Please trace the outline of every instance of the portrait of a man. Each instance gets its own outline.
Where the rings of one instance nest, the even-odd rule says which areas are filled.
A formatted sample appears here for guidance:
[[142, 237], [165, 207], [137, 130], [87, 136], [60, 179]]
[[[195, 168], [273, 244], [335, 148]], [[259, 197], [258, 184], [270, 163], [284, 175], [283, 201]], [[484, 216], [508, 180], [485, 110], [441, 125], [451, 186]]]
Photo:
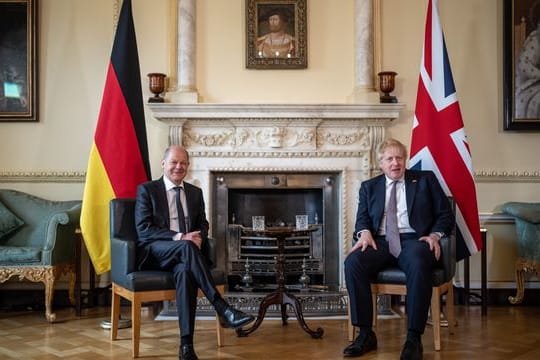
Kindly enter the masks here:
[[307, 67], [307, 0], [246, 0], [246, 68], [255, 69], [303, 69]]
[[259, 29], [258, 35], [256, 42], [257, 56], [261, 58], [291, 58], [296, 57], [296, 47], [297, 41], [295, 37], [294, 16], [294, 5], [284, 5], [282, 6], [260, 6], [258, 19], [259, 23], [258, 29]]

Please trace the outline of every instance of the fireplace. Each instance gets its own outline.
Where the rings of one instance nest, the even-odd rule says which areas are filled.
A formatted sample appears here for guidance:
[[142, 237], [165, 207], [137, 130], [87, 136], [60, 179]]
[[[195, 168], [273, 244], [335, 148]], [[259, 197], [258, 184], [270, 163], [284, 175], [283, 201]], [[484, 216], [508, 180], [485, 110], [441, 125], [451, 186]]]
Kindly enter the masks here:
[[[190, 171], [186, 180], [202, 188], [206, 202], [207, 213], [211, 224], [210, 234], [219, 241], [219, 265], [236, 276], [244, 256], [235, 254], [229, 259], [226, 246], [235, 225], [251, 226], [251, 215], [264, 215], [271, 224], [280, 221], [291, 223], [294, 215], [301, 212], [309, 216], [309, 222], [313, 224], [315, 212], [321, 226], [321, 263], [313, 263], [313, 280], [332, 287], [344, 288], [343, 269], [344, 259], [351, 246], [360, 183], [378, 172], [374, 150], [385, 137], [386, 126], [398, 116], [404, 104], [204, 104], [152, 103], [148, 106], [154, 118], [168, 130], [161, 140], [160, 148], [173, 144], [182, 144], [190, 153]], [[310, 260], [317, 261], [316, 239], [310, 239]], [[257, 197], [265, 198], [264, 206], [252, 202]], [[291, 202], [274, 200], [274, 196], [295, 199]], [[237, 209], [241, 205], [247, 206], [249, 211]], [[269, 203], [273, 204], [268, 213], [264, 213]], [[308, 200], [310, 204], [294, 209]], [[292, 277], [291, 283], [298, 281]], [[282, 212], [278, 219], [277, 212]]]
[[218, 266], [227, 271], [229, 290], [242, 286], [242, 277], [246, 272], [246, 261], [249, 266], [249, 273], [253, 278], [254, 289], [271, 288], [275, 283], [275, 258], [277, 254], [275, 239], [244, 236], [242, 228], [252, 226], [252, 216], [264, 216], [266, 226], [295, 226], [296, 215], [307, 215], [310, 226], [314, 226], [318, 229], [308, 236], [287, 239], [287, 245], [285, 249], [287, 278], [286, 283], [291, 287], [300, 286], [299, 278], [303, 274], [309, 276], [311, 285], [337, 290], [339, 286], [339, 199], [341, 176], [340, 172], [238, 172], [211, 172], [212, 196], [215, 204], [212, 219], [212, 227], [217, 238], [227, 241], [218, 241]]

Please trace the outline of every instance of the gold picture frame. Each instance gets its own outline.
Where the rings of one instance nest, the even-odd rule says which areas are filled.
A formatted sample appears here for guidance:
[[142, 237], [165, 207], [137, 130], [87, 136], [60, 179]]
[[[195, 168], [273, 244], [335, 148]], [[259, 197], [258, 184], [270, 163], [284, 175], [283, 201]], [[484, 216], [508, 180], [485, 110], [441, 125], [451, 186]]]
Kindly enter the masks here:
[[0, 121], [7, 122], [32, 122], [38, 121], [38, 86], [37, 82], [38, 70], [38, 58], [37, 54], [38, 44], [37, 37], [38, 21], [37, 0], [0, 0]]
[[307, 68], [307, 15], [306, 0], [246, 0], [246, 68], [253, 69], [300, 69]]
[[504, 131], [540, 131], [540, 88], [539, 83], [540, 77], [536, 74], [540, 73], [540, 47], [539, 43], [540, 35], [540, 0], [504, 0], [503, 7], [503, 81]]

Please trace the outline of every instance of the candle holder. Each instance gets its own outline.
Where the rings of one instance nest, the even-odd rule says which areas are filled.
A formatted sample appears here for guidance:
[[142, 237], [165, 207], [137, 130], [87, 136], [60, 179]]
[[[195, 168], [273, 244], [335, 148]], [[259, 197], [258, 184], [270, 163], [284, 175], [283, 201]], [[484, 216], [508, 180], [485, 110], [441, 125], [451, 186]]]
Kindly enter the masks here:
[[380, 103], [397, 103], [398, 101], [396, 96], [389, 95], [394, 90], [395, 86], [395, 77], [397, 73], [393, 71], [384, 71], [378, 73], [379, 79], [379, 84], [381, 92], [385, 95], [380, 95]]
[[149, 87], [150, 91], [155, 95], [149, 98], [147, 102], [154, 103], [163, 103], [165, 99], [159, 95], [164, 92], [165, 88], [165, 79], [166, 75], [162, 73], [150, 73], [147, 75], [149, 78]]

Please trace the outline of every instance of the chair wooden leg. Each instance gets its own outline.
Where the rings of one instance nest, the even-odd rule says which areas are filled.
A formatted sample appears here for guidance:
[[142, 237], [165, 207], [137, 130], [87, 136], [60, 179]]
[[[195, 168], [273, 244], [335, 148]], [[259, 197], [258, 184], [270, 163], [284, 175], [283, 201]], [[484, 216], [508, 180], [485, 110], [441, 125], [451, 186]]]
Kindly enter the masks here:
[[440, 315], [441, 317], [440, 309], [440, 293], [438, 288], [433, 288], [432, 294], [431, 307], [431, 312], [433, 327], [434, 347], [436, 351], [440, 351], [441, 347], [440, 340]]
[[111, 304], [111, 332], [110, 336], [112, 341], [116, 340], [117, 338], [118, 328], [120, 313], [120, 297], [115, 291], [115, 284], [113, 284]]
[[69, 300], [71, 305], [74, 306], [76, 305], [76, 296], [75, 292], [76, 280], [76, 273], [73, 264], [70, 264], [67, 269], [67, 273], [69, 278], [69, 290], [68, 288], [69, 294]]
[[454, 334], [454, 329], [457, 323], [456, 324], [454, 309], [454, 299], [453, 286], [452, 282], [450, 282], [446, 297], [446, 310], [448, 322], [448, 326], [449, 334]]
[[220, 324], [218, 317], [218, 315], [216, 312], [216, 327], [217, 339], [217, 343], [218, 347], [222, 347], [223, 345], [223, 329]]
[[[216, 314], [216, 323], [217, 343], [218, 347], [220, 347], [224, 346], [224, 330], [221, 326], [218, 317], [217, 312]], [[216, 287], [219, 293], [222, 295], [225, 293], [225, 286], [223, 285], [217, 285]]]
[[135, 292], [135, 294], [132, 303], [132, 309], [131, 313], [132, 319], [132, 357], [137, 358], [139, 354], [140, 333], [141, 317], [141, 301]]
[[348, 339], [349, 341], [353, 341], [354, 340], [355, 332], [355, 328], [352, 324], [351, 319], [351, 312], [350, 308], [351, 304], [350, 303], [350, 299], [348, 299], [348, 321], [347, 325], [348, 329]]
[[374, 287], [372, 285], [372, 297], [373, 315], [373, 321], [372, 325], [375, 332], [377, 328], [377, 317], [378, 313], [377, 304], [377, 293], [378, 292], [374, 291]]

